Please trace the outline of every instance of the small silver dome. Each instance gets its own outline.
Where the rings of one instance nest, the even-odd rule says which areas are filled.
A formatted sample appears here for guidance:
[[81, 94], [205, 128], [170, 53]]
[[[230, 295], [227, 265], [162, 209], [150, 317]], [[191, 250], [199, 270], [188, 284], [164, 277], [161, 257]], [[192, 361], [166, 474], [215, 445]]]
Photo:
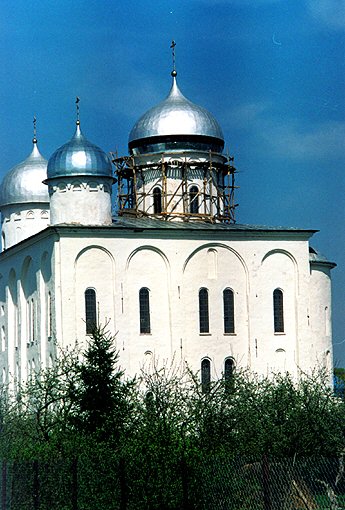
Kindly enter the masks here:
[[177, 84], [175, 75], [173, 73], [173, 83], [169, 94], [166, 99], [146, 112], [137, 122], [132, 129], [129, 136], [129, 145], [132, 146], [134, 141], [147, 138], [176, 135], [187, 135], [211, 137], [219, 140], [224, 141], [222, 130], [217, 121], [212, 114], [205, 109], [193, 103], [183, 96]]
[[47, 178], [47, 162], [40, 153], [38, 149], [36, 140], [34, 138], [33, 145], [33, 149], [30, 155], [25, 160], [14, 167], [6, 174], [0, 186], [0, 207], [13, 204], [26, 203], [49, 203], [49, 198], [47, 186], [42, 183]]
[[64, 176], [79, 176], [83, 175], [112, 177], [112, 167], [110, 159], [104, 151], [97, 146], [88, 141], [81, 132], [78, 122], [75, 134], [70, 141], [65, 144], [55, 151], [48, 161], [47, 174], [48, 179]]

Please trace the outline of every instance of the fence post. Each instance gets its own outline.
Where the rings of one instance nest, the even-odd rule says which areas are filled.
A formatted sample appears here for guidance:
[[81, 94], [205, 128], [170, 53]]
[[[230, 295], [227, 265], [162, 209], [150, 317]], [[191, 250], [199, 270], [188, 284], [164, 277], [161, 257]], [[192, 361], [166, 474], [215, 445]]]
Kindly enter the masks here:
[[6, 510], [7, 502], [7, 492], [6, 494], [7, 486], [7, 464], [6, 460], [3, 460], [2, 463], [2, 503], [1, 508], [2, 510]]
[[264, 454], [262, 458], [262, 468], [263, 486], [264, 508], [266, 510], [271, 510], [270, 489], [270, 482], [269, 463], [268, 458], [266, 454]]
[[120, 510], [126, 510], [128, 505], [128, 490], [126, 480], [125, 464], [125, 460], [122, 456], [119, 461], [119, 472], [120, 494]]
[[39, 467], [38, 460], [34, 460], [33, 463], [33, 506], [34, 510], [39, 510]]
[[71, 490], [72, 490], [71, 496], [72, 510], [78, 510], [78, 458], [74, 457], [72, 461], [71, 472], [72, 470], [72, 486]]
[[187, 465], [185, 457], [184, 452], [182, 453], [181, 462], [181, 478], [182, 484], [183, 500], [183, 504], [182, 506], [183, 510], [189, 510], [192, 508], [189, 501], [189, 495], [188, 476]]

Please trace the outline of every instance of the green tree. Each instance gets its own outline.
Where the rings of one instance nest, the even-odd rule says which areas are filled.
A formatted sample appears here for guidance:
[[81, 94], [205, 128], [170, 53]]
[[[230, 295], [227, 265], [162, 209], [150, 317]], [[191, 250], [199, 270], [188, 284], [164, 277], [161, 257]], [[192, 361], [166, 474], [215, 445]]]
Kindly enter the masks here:
[[113, 439], [118, 440], [130, 418], [132, 410], [131, 395], [135, 385], [134, 380], [125, 380], [123, 371], [118, 368], [119, 355], [115, 348], [115, 338], [106, 331], [106, 327], [95, 327], [93, 331], [87, 348], [83, 354], [82, 359], [77, 368], [78, 383], [75, 387], [72, 396], [72, 400], [74, 404], [74, 413], [73, 422], [77, 429], [86, 433], [96, 433], [104, 439]]

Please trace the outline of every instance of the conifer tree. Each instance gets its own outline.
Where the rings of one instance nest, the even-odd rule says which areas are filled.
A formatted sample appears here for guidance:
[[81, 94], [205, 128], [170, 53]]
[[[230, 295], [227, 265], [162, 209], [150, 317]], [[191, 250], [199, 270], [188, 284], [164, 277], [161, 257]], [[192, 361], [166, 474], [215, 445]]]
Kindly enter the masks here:
[[133, 387], [133, 381], [125, 381], [123, 371], [118, 367], [119, 355], [114, 346], [115, 338], [105, 331], [105, 327], [94, 327], [88, 347], [84, 353], [78, 370], [79, 374], [79, 384], [75, 391], [73, 398], [75, 402], [75, 411], [74, 422], [78, 429], [87, 433], [96, 433], [101, 437], [105, 439], [112, 437], [117, 438], [121, 433], [129, 414], [130, 406], [130, 392]]

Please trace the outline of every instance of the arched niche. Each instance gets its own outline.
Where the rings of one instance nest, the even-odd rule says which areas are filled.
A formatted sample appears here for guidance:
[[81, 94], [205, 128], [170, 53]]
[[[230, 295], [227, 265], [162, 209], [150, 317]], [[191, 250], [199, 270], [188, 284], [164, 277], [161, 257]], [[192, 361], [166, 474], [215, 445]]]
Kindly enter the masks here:
[[[145, 245], [133, 251], [127, 259], [126, 270], [126, 310], [130, 318], [132, 325], [132, 329], [136, 334], [140, 334], [140, 289], [149, 289], [150, 309], [150, 332], [154, 337], [167, 338], [170, 334], [169, 324], [170, 326], [170, 273], [169, 269], [170, 265], [168, 259], [162, 251], [150, 245]], [[150, 350], [158, 346], [153, 345]], [[170, 342], [166, 341], [166, 345]]]
[[115, 288], [116, 284], [115, 277], [115, 262], [111, 253], [102, 247], [97, 245], [92, 245], [80, 251], [75, 260], [75, 296], [76, 318], [78, 338], [82, 338], [86, 334], [85, 319], [86, 314], [85, 305], [85, 290], [91, 288], [95, 290], [98, 322], [103, 325], [109, 321], [109, 328], [112, 332], [115, 327]]
[[16, 271], [12, 268], [9, 273], [8, 283], [9, 287], [10, 295], [12, 301], [14, 305], [17, 305], [18, 299], [17, 284]]
[[42, 254], [41, 261], [41, 272], [44, 282], [47, 283], [51, 278], [52, 272], [51, 261], [51, 257], [47, 251], [46, 251]]
[[21, 283], [24, 295], [26, 299], [34, 293], [36, 289], [36, 275], [33, 269], [32, 257], [27, 256], [24, 261], [22, 266], [21, 277]]

